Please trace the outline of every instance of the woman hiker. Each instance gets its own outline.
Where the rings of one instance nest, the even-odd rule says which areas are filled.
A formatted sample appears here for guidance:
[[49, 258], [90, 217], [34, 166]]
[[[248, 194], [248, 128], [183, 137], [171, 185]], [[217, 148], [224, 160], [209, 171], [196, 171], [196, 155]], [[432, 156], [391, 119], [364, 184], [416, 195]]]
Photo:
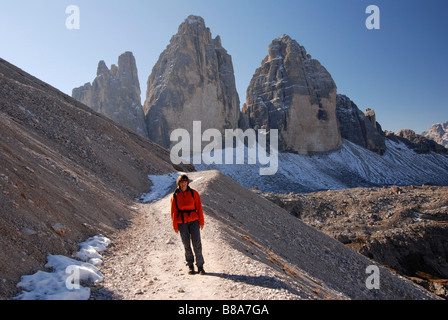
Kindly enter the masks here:
[[[203, 268], [204, 260], [202, 253], [202, 249], [200, 231], [204, 225], [204, 219], [201, 201], [198, 192], [189, 187], [189, 178], [185, 175], [180, 175], [177, 180], [177, 188], [171, 199], [171, 214], [174, 230], [177, 234], [180, 230], [180, 234], [185, 250], [185, 256], [187, 264], [189, 268], [189, 274], [193, 274], [195, 273], [193, 264], [195, 255], [199, 274], [203, 275], [205, 272]], [[192, 244], [194, 252], [194, 256], [193, 253], [190, 243]]]

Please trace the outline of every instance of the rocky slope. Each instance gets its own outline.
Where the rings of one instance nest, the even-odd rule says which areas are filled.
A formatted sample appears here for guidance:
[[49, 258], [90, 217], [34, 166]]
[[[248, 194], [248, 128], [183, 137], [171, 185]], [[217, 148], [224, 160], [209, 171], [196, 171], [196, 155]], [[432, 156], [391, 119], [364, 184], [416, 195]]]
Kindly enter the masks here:
[[[48, 253], [70, 255], [76, 248], [76, 244], [98, 233], [108, 234], [126, 226], [133, 212], [129, 207], [139, 195], [151, 186], [146, 175], [173, 171], [168, 151], [129, 130], [5, 61], [0, 58], [0, 254], [0, 299], [9, 298], [17, 291], [16, 285], [21, 275], [33, 273], [43, 267]], [[178, 169], [189, 171], [185, 166]]]
[[322, 231], [362, 254], [410, 278], [444, 298], [448, 297], [448, 187], [420, 186], [399, 187], [395, 186], [390, 188], [360, 188], [331, 191], [318, 192], [307, 194], [285, 194], [263, 193], [265, 197], [284, 208], [291, 214], [308, 224]]
[[212, 39], [210, 29], [206, 27], [204, 20], [197, 16], [189, 16], [179, 27], [177, 34], [172, 37], [168, 46], [161, 54], [148, 79], [147, 85], [147, 95], [144, 107], [149, 135], [150, 139], [165, 147], [170, 147], [170, 135], [172, 130], [180, 128], [192, 133], [193, 121], [201, 121], [203, 131], [212, 128], [218, 129], [223, 133], [225, 128], [237, 128], [240, 115], [240, 103], [236, 88], [232, 61], [231, 57], [223, 47], [219, 36]]
[[249, 126], [255, 129], [279, 129], [279, 150], [296, 152], [300, 154], [312, 154], [325, 152], [337, 149], [342, 143], [336, 116], [336, 85], [328, 71], [316, 60], [311, 58], [305, 49], [287, 35], [273, 40], [268, 49], [268, 54], [262, 62], [260, 67], [256, 70], [247, 90], [246, 102], [243, 107], [242, 112], [246, 115]]
[[112, 65], [110, 71], [103, 60], [99, 62], [97, 70], [97, 76], [91, 84], [87, 83], [81, 87], [73, 89], [72, 96], [76, 99], [90, 107], [94, 110], [105, 115], [132, 130], [143, 137], [148, 137], [144, 113], [142, 107], [140, 94], [141, 94], [135, 58], [131, 52], [126, 52], [118, 58], [118, 66]]

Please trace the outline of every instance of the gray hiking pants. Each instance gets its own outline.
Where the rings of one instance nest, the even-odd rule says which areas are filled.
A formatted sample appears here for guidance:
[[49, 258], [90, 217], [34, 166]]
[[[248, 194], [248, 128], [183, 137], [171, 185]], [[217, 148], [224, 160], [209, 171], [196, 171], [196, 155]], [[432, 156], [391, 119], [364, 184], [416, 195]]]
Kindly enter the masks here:
[[[190, 222], [184, 223], [179, 223], [178, 226], [182, 242], [184, 246], [185, 250], [185, 258], [188, 266], [192, 266], [194, 262], [194, 256], [196, 256], [196, 264], [198, 267], [202, 267], [204, 263], [204, 259], [202, 253], [202, 249], [200, 232], [199, 221], [198, 220]], [[193, 246], [194, 254], [191, 248], [191, 243]]]

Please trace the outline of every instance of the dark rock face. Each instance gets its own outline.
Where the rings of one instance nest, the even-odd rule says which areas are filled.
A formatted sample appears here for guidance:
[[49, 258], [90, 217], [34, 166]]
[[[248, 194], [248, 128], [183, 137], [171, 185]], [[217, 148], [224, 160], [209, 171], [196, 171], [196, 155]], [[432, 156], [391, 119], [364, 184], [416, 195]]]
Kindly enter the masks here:
[[110, 71], [103, 60], [98, 63], [97, 76], [92, 84], [88, 83], [81, 87], [73, 89], [72, 96], [79, 101], [89, 106], [94, 110], [103, 114], [132, 130], [143, 137], [148, 137], [143, 109], [141, 105], [140, 88], [135, 58], [131, 52], [126, 52], [119, 57], [118, 66], [112, 65]]
[[367, 109], [365, 114], [360, 111], [356, 105], [347, 96], [338, 94], [337, 97], [337, 104], [336, 113], [342, 138], [346, 139], [358, 145], [381, 155], [385, 153], [386, 149], [385, 138], [382, 132], [381, 126], [377, 123], [374, 111], [370, 109]]
[[336, 108], [336, 85], [327, 70], [316, 60], [311, 58], [305, 49], [287, 35], [283, 36], [272, 41], [268, 49], [269, 53], [256, 71], [247, 90], [246, 102], [242, 108], [249, 126], [255, 129], [279, 129], [279, 150], [296, 152], [302, 154], [310, 154], [330, 151], [339, 148], [342, 143], [335, 112]]
[[231, 57], [223, 47], [219, 36], [212, 39], [210, 30], [206, 27], [203, 18], [196, 16], [189, 16], [179, 27], [177, 34], [172, 37], [170, 43], [160, 56], [148, 79], [147, 97], [143, 107], [146, 115], [146, 120], [150, 139], [166, 147], [170, 146], [170, 135], [173, 130], [179, 128], [185, 129], [191, 133], [193, 121], [201, 121], [203, 131], [212, 128], [219, 129], [222, 133], [226, 129], [237, 128], [240, 116], [239, 99], [236, 89], [233, 66]]

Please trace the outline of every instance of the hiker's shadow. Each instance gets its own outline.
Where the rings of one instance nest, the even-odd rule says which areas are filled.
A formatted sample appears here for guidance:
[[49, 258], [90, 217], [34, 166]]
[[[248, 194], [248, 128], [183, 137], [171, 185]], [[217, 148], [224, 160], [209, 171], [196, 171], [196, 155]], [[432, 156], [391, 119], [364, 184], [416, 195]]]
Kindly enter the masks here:
[[274, 277], [266, 276], [252, 276], [231, 274], [223, 273], [219, 273], [207, 272], [206, 275], [209, 276], [213, 276], [222, 278], [227, 279], [232, 281], [245, 283], [250, 285], [263, 287], [273, 289], [278, 289], [276, 290], [282, 289], [286, 290], [295, 295], [299, 295], [299, 292], [284, 282]]

